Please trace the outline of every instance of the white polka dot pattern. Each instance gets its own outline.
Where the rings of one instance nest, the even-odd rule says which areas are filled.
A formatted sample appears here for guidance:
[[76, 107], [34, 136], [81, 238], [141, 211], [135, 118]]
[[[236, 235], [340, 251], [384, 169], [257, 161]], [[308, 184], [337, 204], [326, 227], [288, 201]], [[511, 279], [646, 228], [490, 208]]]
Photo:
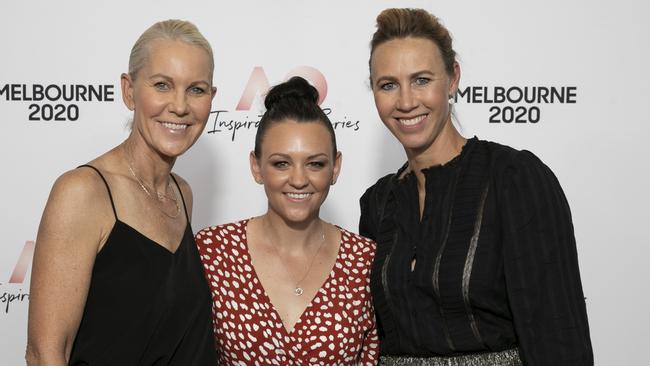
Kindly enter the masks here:
[[199, 232], [195, 237], [212, 294], [214, 326], [220, 365], [376, 365], [379, 354], [379, 348], [369, 286], [370, 269], [375, 249], [374, 242], [341, 228], [341, 247], [335, 264], [327, 280], [302, 315], [291, 332], [287, 331], [254, 272], [246, 241], [246, 227], [248, 219], [239, 222], [206, 228]]

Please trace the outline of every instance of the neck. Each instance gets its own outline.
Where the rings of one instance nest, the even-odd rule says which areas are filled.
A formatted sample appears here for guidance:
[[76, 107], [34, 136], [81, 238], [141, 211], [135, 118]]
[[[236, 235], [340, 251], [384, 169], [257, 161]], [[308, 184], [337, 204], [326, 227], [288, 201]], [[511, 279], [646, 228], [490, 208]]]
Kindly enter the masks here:
[[449, 119], [432, 144], [421, 150], [415, 150], [405, 149], [408, 160], [409, 170], [416, 174], [418, 183], [418, 187], [421, 191], [424, 189], [425, 179], [422, 170], [429, 167], [439, 165], [444, 165], [454, 158], [459, 155], [467, 140], [458, 132]]
[[260, 218], [261, 222], [261, 226], [267, 240], [271, 241], [274, 246], [281, 252], [301, 252], [314, 245], [320, 245], [325, 231], [325, 224], [321, 219], [317, 217], [306, 223], [302, 223], [298, 225], [290, 225], [277, 215], [268, 212]]
[[166, 157], [159, 154], [140, 137], [135, 133], [133, 133], [120, 145], [125, 159], [125, 165], [130, 166], [141, 180], [158, 191], [165, 191], [169, 181], [169, 176], [175, 162], [175, 158]]

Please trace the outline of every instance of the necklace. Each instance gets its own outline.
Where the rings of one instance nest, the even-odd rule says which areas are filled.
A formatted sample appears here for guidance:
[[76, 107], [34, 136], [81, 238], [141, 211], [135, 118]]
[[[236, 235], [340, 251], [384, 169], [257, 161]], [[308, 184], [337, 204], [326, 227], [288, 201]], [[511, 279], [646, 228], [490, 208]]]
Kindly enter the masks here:
[[303, 288], [299, 286], [305, 278], [306, 278], [309, 273], [311, 269], [315, 259], [318, 255], [321, 249], [325, 242], [325, 234], [321, 223], [321, 241], [318, 248], [316, 252], [312, 258], [308, 267], [305, 273], [300, 280], [296, 283], [294, 291], [294, 295], [298, 296], [302, 295], [304, 292]]
[[[134, 178], [145, 193], [149, 197], [153, 200], [156, 201], [158, 209], [164, 214], [169, 217], [173, 219], [178, 217], [180, 213], [180, 206], [176, 198], [177, 197], [172, 197], [160, 192], [156, 191], [157, 199], [153, 197], [150, 190], [146, 187], [144, 183], [138, 176], [130, 163], [129, 159], [126, 159], [127, 164], [129, 171]], [[162, 208], [162, 203], [165, 199], [173, 201], [176, 207], [175, 214], [170, 214]], [[173, 192], [173, 188], [171, 185], [171, 181], [168, 180], [168, 186]]]
[[[300, 296], [304, 293], [304, 289], [300, 285], [305, 278], [307, 277], [310, 272], [314, 262], [325, 242], [325, 234], [322, 222], [321, 223], [321, 240], [317, 250], [311, 259], [309, 265], [306, 270], [302, 277], [296, 283], [293, 292], [295, 296]], [[276, 255], [279, 259], [281, 257], [279, 251], [276, 246], [272, 241], [271, 245], [276, 253]]]

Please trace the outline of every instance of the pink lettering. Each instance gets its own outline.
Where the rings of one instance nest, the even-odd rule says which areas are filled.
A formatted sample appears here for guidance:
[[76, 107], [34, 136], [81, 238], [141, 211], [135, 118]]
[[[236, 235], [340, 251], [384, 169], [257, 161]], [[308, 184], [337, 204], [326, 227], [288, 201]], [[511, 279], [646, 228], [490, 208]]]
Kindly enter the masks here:
[[[261, 66], [255, 66], [252, 72], [235, 110], [250, 110], [251, 107], [256, 97], [265, 93], [269, 90], [270, 84], [267, 76], [264, 70]], [[318, 104], [320, 105], [326, 98], [328, 90], [327, 82], [323, 74], [318, 70], [309, 66], [300, 66], [293, 69], [285, 76], [285, 81], [294, 76], [304, 77], [307, 80], [318, 90], [319, 96]]]
[[35, 243], [34, 241], [26, 241], [20, 256], [17, 262], [13, 272], [10, 278], [9, 283], [23, 283], [25, 277], [28, 269], [31, 264], [33, 258]]
[[238, 104], [235, 110], [250, 110], [255, 97], [261, 92], [262, 93], [266, 92], [270, 87], [268, 79], [262, 67], [257, 65], [253, 70]]

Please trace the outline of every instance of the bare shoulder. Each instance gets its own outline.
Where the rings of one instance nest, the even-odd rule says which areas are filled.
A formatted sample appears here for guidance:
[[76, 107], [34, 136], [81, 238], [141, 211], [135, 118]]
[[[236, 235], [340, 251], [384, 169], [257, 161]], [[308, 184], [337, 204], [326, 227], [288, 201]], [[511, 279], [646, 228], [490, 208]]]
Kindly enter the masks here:
[[172, 175], [175, 179], [180, 189], [187, 207], [188, 214], [191, 216], [193, 204], [193, 193], [191, 187], [187, 181], [182, 177], [176, 173], [172, 173]]
[[80, 168], [63, 173], [53, 185], [39, 227], [32, 266], [32, 274], [30, 286], [30, 304], [28, 329], [30, 346], [36, 344], [71, 344], [81, 319], [96, 256], [115, 221], [111, 208], [106, 187], [98, 174], [89, 168]]
[[61, 209], [67, 210], [68, 209], [85, 211], [90, 214], [98, 208], [97, 199], [104, 196], [108, 202], [108, 191], [102, 179], [99, 174], [90, 168], [79, 168], [66, 172], [58, 177], [53, 186], [48, 201], [48, 205], [54, 204]]
[[[78, 168], [62, 174], [55, 182], [50, 193], [43, 215], [39, 232], [39, 237], [43, 238], [44, 233], [47, 237], [57, 237], [69, 235], [68, 231], [73, 231], [77, 233], [83, 233], [100, 238], [104, 236], [107, 226], [112, 224], [113, 216], [107, 187], [98, 173], [89, 168]], [[98, 245], [101, 240], [97, 240]]]
[[191, 192], [191, 188], [188, 182], [181, 176], [174, 172], [170, 174], [172, 174], [176, 180], [179, 186], [183, 191], [184, 194], [186, 190], [190, 192]]

